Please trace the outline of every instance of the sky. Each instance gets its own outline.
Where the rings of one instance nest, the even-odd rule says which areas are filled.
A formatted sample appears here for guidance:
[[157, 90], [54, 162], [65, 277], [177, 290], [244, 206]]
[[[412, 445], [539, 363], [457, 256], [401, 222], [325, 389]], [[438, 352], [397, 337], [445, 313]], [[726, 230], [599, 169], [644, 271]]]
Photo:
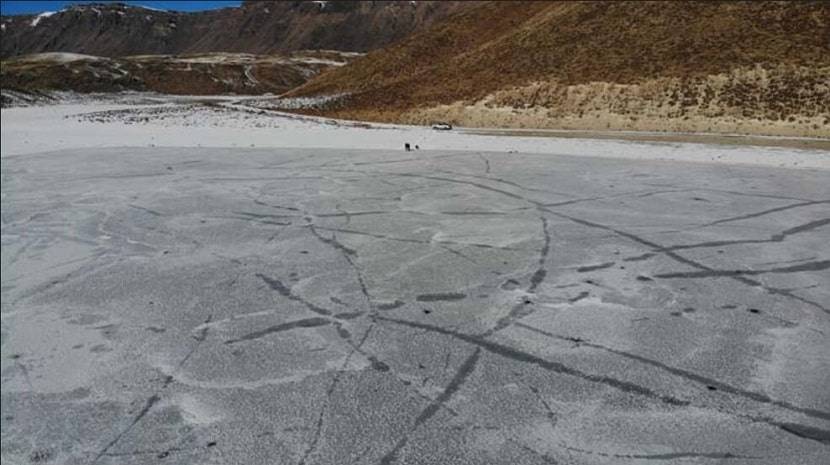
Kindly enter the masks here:
[[[31, 0], [0, 0], [0, 11], [1, 15], [35, 14], [47, 11], [57, 11], [67, 6], [86, 3], [105, 3], [112, 2], [112, 0], [105, 0], [85, 1], [81, 0], [59, 1]], [[242, 1], [224, 0], [213, 0], [209, 1], [195, 0], [122, 0], [118, 2], [160, 9], [182, 11], [195, 11], [235, 6], [239, 5]]]

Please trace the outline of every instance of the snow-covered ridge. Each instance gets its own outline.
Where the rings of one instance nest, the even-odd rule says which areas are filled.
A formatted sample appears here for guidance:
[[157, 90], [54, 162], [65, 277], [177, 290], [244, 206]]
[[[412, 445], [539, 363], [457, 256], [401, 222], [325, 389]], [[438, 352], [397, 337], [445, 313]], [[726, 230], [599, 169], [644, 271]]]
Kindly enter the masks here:
[[38, 14], [30, 23], [31, 27], [35, 27], [39, 24], [42, 19], [47, 18], [57, 13], [57, 12], [52, 11], [49, 11]]
[[66, 52], [48, 52], [23, 56], [18, 59], [22, 61], [33, 62], [42, 62], [67, 63], [77, 61], [100, 61], [107, 60], [107, 58], [83, 54]]
[[[363, 53], [331, 51], [300, 51], [287, 55], [258, 55], [246, 53], [238, 53], [218, 52], [187, 55], [135, 55], [124, 58], [137, 61], [149, 60], [153, 61], [164, 60], [168, 62], [214, 64], [235, 64], [271, 63], [278, 64], [299, 64], [341, 66], [346, 64], [351, 58], [362, 56]], [[331, 56], [331, 58], [326, 58], [315, 56], [315, 52], [325, 56]]]
[[143, 5], [126, 5], [129, 7], [139, 8], [142, 9], [159, 12], [169, 12], [169, 10], [162, 9], [150, 7]]
[[343, 61], [337, 61], [325, 59], [309, 57], [307, 58], [293, 58], [289, 61], [297, 63], [316, 64], [335, 66], [342, 66], [347, 63]]
[[[125, 10], [134, 9], [154, 11], [154, 12], [169, 13], [169, 10], [162, 9], [136, 4], [128, 4], [115, 3], [103, 5], [108, 10], [116, 9], [114, 10]], [[61, 10], [59, 12], [70, 11], [84, 11], [88, 10], [95, 11], [100, 11], [101, 4], [75, 4]]]
[[[102, 6], [98, 4], [75, 4], [57, 11], [46, 11], [35, 16], [30, 23], [30, 27], [37, 27], [43, 19], [58, 14], [70, 12], [76, 12], [93, 11], [97, 16], [101, 16], [105, 13], [98, 7]], [[150, 7], [142, 5], [128, 4], [112, 4], [110, 5], [105, 5], [107, 12], [114, 12], [122, 16], [125, 10], [143, 10], [160, 13], [177, 13], [167, 10]]]

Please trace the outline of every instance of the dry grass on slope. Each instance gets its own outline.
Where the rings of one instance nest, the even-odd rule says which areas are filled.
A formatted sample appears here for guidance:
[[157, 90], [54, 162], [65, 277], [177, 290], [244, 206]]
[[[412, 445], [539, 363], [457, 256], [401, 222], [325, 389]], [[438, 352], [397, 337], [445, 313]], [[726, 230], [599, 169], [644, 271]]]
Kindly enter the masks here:
[[667, 78], [648, 79], [634, 84], [620, 84], [601, 82], [568, 85], [547, 81], [498, 91], [472, 104], [461, 102], [424, 108], [418, 108], [387, 116], [408, 124], [428, 124], [433, 121], [447, 121], [459, 126], [482, 127], [590, 130], [596, 131], [615, 130], [762, 134], [805, 137], [829, 137], [830, 131], [830, 67], [815, 68], [781, 65], [771, 68], [736, 68], [729, 72], [691, 79]]
[[435, 101], [446, 99], [454, 100], [457, 96], [465, 95], [477, 88], [465, 79], [452, 79], [447, 75], [449, 71], [459, 69], [458, 63], [463, 57], [485, 46], [496, 38], [512, 34], [520, 25], [551, 5], [540, 2], [489, 2], [462, 12], [434, 26], [424, 33], [416, 34], [407, 40], [379, 51], [370, 53], [365, 57], [357, 61], [356, 66], [345, 67], [335, 73], [329, 73], [292, 93], [297, 96], [304, 96], [345, 92], [357, 94], [371, 93], [373, 98], [365, 100], [369, 107], [380, 105], [407, 106], [422, 101], [431, 94]]
[[[401, 114], [444, 105], [471, 105], [497, 93], [541, 82], [561, 87], [598, 83], [641, 86], [650, 80], [677, 79], [676, 88], [699, 79], [758, 66], [768, 69], [785, 66], [815, 69], [830, 66], [830, 3], [810, 2], [490, 2], [458, 14], [391, 47], [374, 52], [342, 68], [328, 71], [291, 93], [298, 96], [350, 93], [350, 97], [325, 113], [339, 117], [401, 121]], [[821, 73], [805, 72], [780, 87], [764, 90], [748, 85], [735, 87], [723, 98], [731, 98], [729, 112], [760, 97], [771, 100], [763, 102], [764, 112], [778, 119], [802, 114], [801, 93], [812, 93], [813, 80], [823, 78]], [[696, 95], [693, 89], [669, 106], [696, 106], [707, 94]], [[508, 106], [514, 108], [540, 106], [518, 93]], [[668, 105], [669, 99], [644, 104], [648, 107]], [[613, 113], [617, 103], [608, 100], [603, 109]], [[556, 111], [556, 104], [540, 105], [547, 110]]]

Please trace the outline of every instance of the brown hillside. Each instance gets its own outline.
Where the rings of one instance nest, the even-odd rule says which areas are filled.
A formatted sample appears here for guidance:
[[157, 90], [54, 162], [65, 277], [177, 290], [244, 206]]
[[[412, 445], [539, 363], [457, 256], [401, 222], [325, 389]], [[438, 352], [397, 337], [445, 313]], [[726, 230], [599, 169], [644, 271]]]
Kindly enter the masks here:
[[[667, 112], [680, 119], [722, 117], [796, 119], [797, 125], [809, 120], [811, 126], [828, 112], [827, 91], [830, 62], [830, 2], [493, 2], [465, 10], [430, 28], [336, 70], [330, 70], [292, 93], [298, 96], [345, 93], [351, 95], [326, 113], [334, 116], [418, 122], [429, 108], [430, 118], [451, 114], [435, 110], [442, 105], [478, 105], [482, 108], [507, 108], [515, 114], [535, 110], [535, 114], [512, 126], [561, 127], [548, 112], [556, 110], [557, 97], [541, 103], [534, 92], [521, 89], [528, 86], [546, 88], [548, 93], [573, 93], [576, 87], [599, 83], [629, 86], [622, 94], [646, 100], [636, 108], [626, 108], [622, 115], [650, 118], [647, 107], [662, 107], [651, 116], [663, 118]], [[574, 118], [584, 118], [587, 111], [614, 112], [607, 98], [586, 98], [591, 108], [572, 105]], [[469, 124], [462, 112], [453, 112], [455, 121]], [[776, 69], [774, 83], [766, 79], [768, 69]], [[745, 78], [756, 67], [761, 69], [752, 79]], [[518, 92], [511, 96], [503, 95], [512, 88]], [[477, 123], [490, 126], [484, 117]], [[753, 107], [743, 116], [745, 105]], [[764, 101], [757, 101], [761, 89]], [[495, 92], [503, 92], [495, 102]]]
[[28, 55], [0, 62], [0, 77], [3, 89], [21, 92], [68, 91], [85, 92], [150, 91], [174, 94], [279, 94], [300, 85], [326, 68], [343, 65], [360, 53], [329, 51], [299, 51], [287, 54], [258, 55], [223, 53], [177, 55], [142, 55], [114, 58], [58, 52]]
[[69, 52], [111, 57], [140, 54], [171, 54], [219, 52], [269, 54], [312, 49], [330, 49], [361, 52], [380, 48], [426, 27], [454, 12], [471, 7], [471, 2], [443, 1], [325, 1], [245, 1], [241, 6], [190, 13], [149, 9], [134, 5], [111, 3], [71, 5], [50, 15], [21, 15], [0, 17], [0, 55], [4, 58], [46, 52]]

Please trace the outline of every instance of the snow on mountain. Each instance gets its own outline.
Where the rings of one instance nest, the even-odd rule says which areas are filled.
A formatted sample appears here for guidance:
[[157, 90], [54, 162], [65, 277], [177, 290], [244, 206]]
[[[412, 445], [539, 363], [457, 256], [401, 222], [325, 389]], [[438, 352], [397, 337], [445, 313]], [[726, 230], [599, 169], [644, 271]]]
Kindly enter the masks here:
[[30, 62], [41, 62], [64, 63], [68, 63], [76, 61], [98, 61], [106, 59], [101, 57], [83, 54], [64, 52], [49, 52], [40, 54], [26, 56], [21, 59]]
[[47, 18], [57, 13], [53, 11], [49, 11], [38, 14], [30, 23], [31, 27], [36, 27], [43, 18]]
[[314, 49], [332, 49], [362, 52], [378, 49], [425, 28], [455, 12], [475, 7], [478, 2], [438, 1], [420, 2], [414, 7], [405, 1], [373, 1], [313, 2], [307, 1], [253, 1], [220, 9], [195, 12], [166, 11], [151, 7], [113, 3], [74, 4], [60, 11], [31, 15], [1, 16], [3, 40], [0, 44], [0, 57], [5, 58], [43, 52], [71, 52], [113, 57], [141, 54], [182, 54], [208, 52], [223, 52], [264, 54]]
[[169, 10], [162, 9], [151, 7], [150, 7], [143, 5], [130, 5], [130, 6], [147, 10], [159, 12], [168, 12]]

